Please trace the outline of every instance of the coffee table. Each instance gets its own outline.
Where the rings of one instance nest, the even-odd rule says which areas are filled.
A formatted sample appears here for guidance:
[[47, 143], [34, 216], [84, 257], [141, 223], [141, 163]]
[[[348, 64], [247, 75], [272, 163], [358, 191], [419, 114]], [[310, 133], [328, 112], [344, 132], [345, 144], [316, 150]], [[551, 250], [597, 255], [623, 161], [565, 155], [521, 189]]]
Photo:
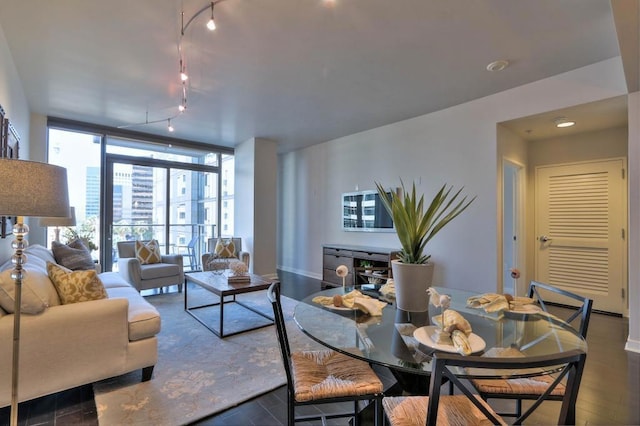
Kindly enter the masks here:
[[[184, 305], [185, 311], [219, 337], [222, 338], [252, 330], [269, 326], [274, 323], [273, 318], [246, 304], [236, 299], [236, 295], [269, 289], [271, 282], [257, 275], [249, 274], [250, 278], [250, 282], [244, 283], [228, 283], [227, 279], [228, 275], [228, 271], [222, 274], [216, 274], [210, 271], [203, 272], [191, 272], [185, 274]], [[224, 332], [224, 306], [230, 303], [234, 303], [265, 318], [270, 321], [263, 324], [227, 333]], [[192, 283], [216, 295], [220, 298], [219, 302], [195, 306], [188, 306], [188, 283]], [[219, 331], [209, 325], [195, 313], [196, 310], [214, 306], [219, 306]], [[230, 296], [230, 300], [224, 299]]]

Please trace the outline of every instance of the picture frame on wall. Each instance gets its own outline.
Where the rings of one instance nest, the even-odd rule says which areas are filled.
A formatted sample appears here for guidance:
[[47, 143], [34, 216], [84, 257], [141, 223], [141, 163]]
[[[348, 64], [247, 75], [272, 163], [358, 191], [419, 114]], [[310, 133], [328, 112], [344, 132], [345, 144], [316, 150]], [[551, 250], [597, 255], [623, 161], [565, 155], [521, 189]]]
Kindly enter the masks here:
[[[6, 116], [1, 106], [0, 107], [0, 158], [8, 158], [19, 159], [19, 145], [20, 139], [19, 134]], [[17, 217], [13, 216], [2, 216], [0, 219], [0, 238], [5, 238], [13, 233], [13, 228], [17, 221]]]

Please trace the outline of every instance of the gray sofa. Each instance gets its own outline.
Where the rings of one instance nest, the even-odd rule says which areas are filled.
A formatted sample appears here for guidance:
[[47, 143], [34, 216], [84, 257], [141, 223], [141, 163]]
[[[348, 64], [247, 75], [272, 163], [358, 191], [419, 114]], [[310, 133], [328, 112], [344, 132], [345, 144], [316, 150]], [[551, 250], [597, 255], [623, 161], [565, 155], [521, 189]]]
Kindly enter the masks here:
[[[23, 282], [23, 295], [30, 290], [49, 305], [41, 314], [21, 314], [19, 389], [19, 400], [24, 401], [141, 369], [143, 380], [149, 380], [157, 361], [158, 347], [157, 336], [161, 327], [161, 319], [157, 310], [117, 273], [107, 272], [99, 274], [109, 298], [61, 305], [57, 291], [47, 275], [46, 261], [55, 262], [52, 252], [43, 246], [33, 245], [25, 251], [28, 258], [24, 268], [29, 276]], [[11, 401], [12, 353], [13, 315], [0, 307], [0, 341], [4, 342], [0, 347], [0, 384], [0, 407], [9, 405]], [[9, 260], [0, 267], [0, 277], [5, 280], [13, 266]], [[2, 282], [4, 289], [8, 282]]]

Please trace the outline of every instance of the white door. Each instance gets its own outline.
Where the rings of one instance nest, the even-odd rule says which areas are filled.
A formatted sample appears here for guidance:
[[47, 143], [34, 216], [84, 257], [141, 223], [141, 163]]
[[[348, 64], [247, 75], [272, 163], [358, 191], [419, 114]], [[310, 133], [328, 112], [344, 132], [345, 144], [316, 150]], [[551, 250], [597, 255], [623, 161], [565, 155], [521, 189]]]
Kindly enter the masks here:
[[594, 299], [594, 309], [616, 313], [623, 313], [626, 305], [626, 216], [626, 187], [624, 178], [626, 165], [623, 159], [565, 165], [540, 167], [536, 169], [536, 214], [535, 219], [536, 239], [536, 280], [550, 284]]

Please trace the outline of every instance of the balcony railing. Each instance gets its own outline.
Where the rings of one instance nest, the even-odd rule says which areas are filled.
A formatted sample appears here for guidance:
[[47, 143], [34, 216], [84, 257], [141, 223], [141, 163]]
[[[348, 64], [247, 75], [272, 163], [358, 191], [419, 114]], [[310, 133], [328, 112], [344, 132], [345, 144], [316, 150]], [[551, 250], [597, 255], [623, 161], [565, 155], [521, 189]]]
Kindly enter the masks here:
[[158, 241], [163, 254], [179, 254], [183, 256], [185, 271], [194, 271], [201, 270], [201, 262], [202, 254], [207, 250], [207, 239], [215, 237], [215, 224], [175, 224], [167, 225], [145, 224], [112, 224], [112, 270], [117, 272], [117, 242], [125, 240], [147, 240], [154, 239]]

